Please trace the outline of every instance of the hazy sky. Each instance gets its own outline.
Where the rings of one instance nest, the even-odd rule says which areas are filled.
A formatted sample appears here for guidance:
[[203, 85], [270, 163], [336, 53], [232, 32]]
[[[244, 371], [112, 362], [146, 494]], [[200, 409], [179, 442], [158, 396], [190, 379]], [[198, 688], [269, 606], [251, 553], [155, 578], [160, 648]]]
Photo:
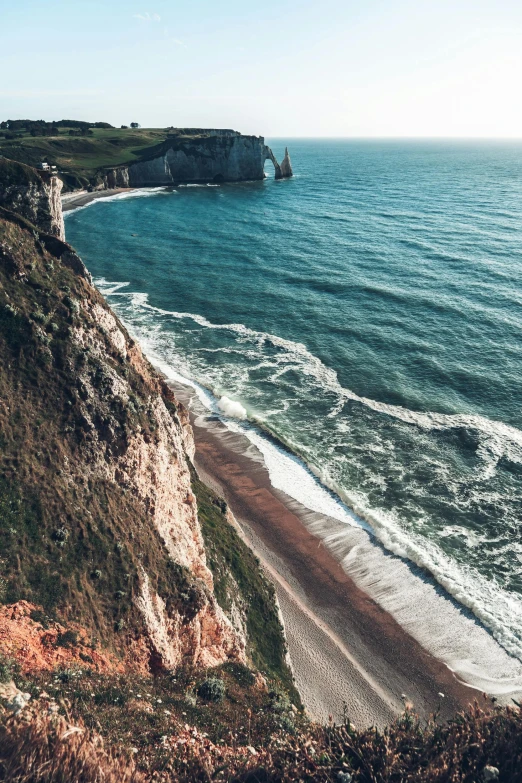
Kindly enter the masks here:
[[0, 118], [105, 120], [117, 125], [137, 121], [146, 126], [184, 126], [231, 127], [243, 132], [274, 136], [522, 136], [522, 0], [263, 0], [134, 0], [0, 0]]

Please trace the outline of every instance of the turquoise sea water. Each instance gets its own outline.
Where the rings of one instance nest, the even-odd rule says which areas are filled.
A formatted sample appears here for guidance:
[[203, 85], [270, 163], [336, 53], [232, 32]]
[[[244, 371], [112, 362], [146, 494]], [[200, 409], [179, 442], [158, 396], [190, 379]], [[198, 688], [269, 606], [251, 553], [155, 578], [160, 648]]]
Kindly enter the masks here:
[[279, 158], [288, 143], [296, 177], [276, 183], [267, 163], [268, 179], [262, 182], [156, 190], [98, 202], [67, 215], [67, 239], [77, 248], [106, 298], [151, 355], [210, 390], [224, 413], [245, 419], [243, 427], [271, 433], [309, 466], [313, 473], [367, 525], [388, 550], [421, 566], [481, 621], [507, 651], [522, 661], [522, 144], [508, 142], [277, 140], [270, 143]]

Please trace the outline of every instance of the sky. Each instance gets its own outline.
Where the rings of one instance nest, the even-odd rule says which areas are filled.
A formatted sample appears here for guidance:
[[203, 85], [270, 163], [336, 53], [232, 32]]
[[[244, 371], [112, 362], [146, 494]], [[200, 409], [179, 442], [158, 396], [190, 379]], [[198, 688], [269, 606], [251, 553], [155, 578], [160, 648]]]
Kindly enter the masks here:
[[229, 128], [266, 137], [522, 137], [522, 1], [516, 0], [263, 0], [77, 0], [0, 0], [0, 119], [77, 119], [109, 122], [117, 126], [135, 121], [146, 127], [206, 127]]

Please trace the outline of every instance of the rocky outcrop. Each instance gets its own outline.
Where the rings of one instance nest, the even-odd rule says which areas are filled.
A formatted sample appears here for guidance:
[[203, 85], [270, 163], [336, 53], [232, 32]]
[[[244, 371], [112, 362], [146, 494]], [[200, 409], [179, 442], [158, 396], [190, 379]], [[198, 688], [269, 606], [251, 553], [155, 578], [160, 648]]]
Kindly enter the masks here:
[[[57, 622], [45, 619], [43, 624], [32, 618], [40, 616], [37, 607], [24, 600], [8, 606], [0, 605], [0, 651], [9, 659], [16, 659], [23, 673], [75, 666], [87, 667], [99, 672], [122, 671], [124, 666], [115, 657], [93, 648], [88, 634], [80, 627], [69, 629]], [[59, 643], [64, 638], [63, 644]]]
[[60, 196], [63, 184], [60, 179], [45, 172], [39, 172], [29, 166], [0, 157], [0, 206], [21, 215], [46, 233], [57, 237], [63, 240], [65, 236], [64, 223]]
[[[186, 666], [206, 669], [230, 661], [257, 666], [290, 683], [284, 634], [277, 615], [274, 588], [261, 574], [257, 560], [228, 521], [226, 503], [200, 481], [192, 465], [195, 444], [188, 414], [93, 286], [91, 276], [71, 246], [40, 227], [60, 226], [61, 208], [52, 184], [31, 168], [7, 162], [0, 188], [8, 208], [0, 207], [0, 535], [0, 649], [36, 671], [85, 659], [98, 671], [137, 671], [144, 675]], [[217, 144], [238, 140], [233, 131], [212, 137]], [[63, 635], [69, 648], [44, 654], [46, 643], [58, 648]], [[116, 185], [125, 183], [120, 169], [108, 174]], [[97, 655], [85, 651], [87, 640]], [[259, 162], [266, 151], [259, 145]]]
[[[208, 566], [187, 457], [193, 455], [192, 433], [186, 414], [91, 283], [90, 276], [72, 248], [54, 236], [44, 234], [21, 217], [0, 208], [0, 428], [3, 446], [0, 464], [0, 508], [18, 508], [14, 517], [0, 513], [0, 538], [3, 542], [0, 579], [0, 602], [40, 604], [65, 624], [75, 621], [138, 670], [171, 669], [183, 663], [207, 668], [229, 660], [245, 661], [246, 639], [233, 625], [215, 598], [213, 576]], [[19, 189], [22, 207], [46, 200], [35, 176], [30, 191]], [[23, 533], [26, 517], [29, 530], [38, 530], [37, 535]]]
[[215, 183], [260, 180], [265, 178], [264, 164], [266, 160], [272, 160], [276, 179], [293, 176], [288, 151], [281, 167], [271, 149], [264, 142], [263, 137], [247, 136], [231, 130], [206, 130], [190, 129], [190, 136], [179, 132], [148, 152], [143, 159], [132, 164], [104, 171], [99, 182], [93, 188], [142, 187], [167, 185], [181, 183]]
[[115, 168], [107, 171], [105, 178], [106, 183], [106, 187], [111, 189], [116, 188], [123, 188], [130, 187], [128, 168]]
[[280, 167], [281, 174], [281, 178], [288, 178], [293, 176], [293, 172], [290, 157], [288, 152], [288, 148], [286, 146], [285, 151], [285, 155]]
[[274, 155], [271, 149], [267, 145], [265, 148], [266, 158], [271, 160], [274, 166], [275, 174], [275, 179], [282, 179], [282, 174], [281, 167]]
[[268, 146], [265, 147], [266, 153], [266, 159], [270, 159], [274, 165], [275, 173], [275, 179], [277, 180], [285, 178], [292, 177], [293, 173], [290, 159], [288, 151], [288, 148], [285, 148], [285, 155], [281, 164], [279, 164], [272, 151]]

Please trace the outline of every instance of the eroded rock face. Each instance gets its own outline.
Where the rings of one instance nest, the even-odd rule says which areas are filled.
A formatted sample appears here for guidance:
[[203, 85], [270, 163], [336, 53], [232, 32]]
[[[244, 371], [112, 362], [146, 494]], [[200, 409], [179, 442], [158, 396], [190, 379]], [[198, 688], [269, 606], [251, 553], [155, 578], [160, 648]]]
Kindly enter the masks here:
[[[194, 442], [187, 414], [91, 283], [90, 275], [73, 249], [57, 237], [41, 232], [18, 216], [0, 208], [0, 428], [19, 456], [16, 472], [6, 472], [22, 503], [29, 485], [39, 494], [38, 526], [41, 533], [33, 545], [23, 545], [24, 573], [46, 561], [45, 578], [67, 587], [67, 600], [55, 607], [63, 620], [79, 618], [83, 627], [98, 634], [134, 668], [172, 668], [184, 663], [205, 667], [231, 660], [245, 662], [246, 637], [233, 625], [216, 600], [212, 573], [209, 569], [187, 459], [194, 455]], [[23, 580], [14, 555], [6, 583], [17, 583], [12, 604], [32, 595], [34, 605], [53, 598]], [[50, 199], [36, 178], [10, 195], [30, 214], [37, 201], [49, 205]], [[39, 426], [32, 431], [8, 415], [11, 408]], [[25, 612], [8, 619], [32, 632]], [[38, 549], [40, 540], [47, 541], [44, 554]], [[23, 431], [23, 449], [15, 446]]]
[[125, 168], [115, 168], [107, 172], [106, 179], [106, 187], [111, 189], [116, 188], [125, 188], [130, 186], [129, 181], [129, 176], [128, 169], [124, 167]]
[[270, 159], [274, 165], [275, 173], [275, 179], [277, 180], [293, 176], [292, 168], [288, 151], [288, 148], [285, 148], [285, 156], [282, 163], [280, 165], [270, 147], [265, 146], [265, 160]]
[[43, 172], [41, 173], [23, 164], [0, 157], [0, 206], [21, 215], [46, 233], [57, 237], [63, 240], [65, 236], [64, 223], [60, 196], [63, 184], [59, 178]]
[[[99, 445], [89, 448], [93, 457], [87, 470], [92, 475], [117, 484], [140, 502], [161, 538], [170, 557], [193, 575], [200, 585], [197, 609], [190, 617], [184, 612], [168, 610], [165, 601], [151, 586], [149, 575], [144, 567], [140, 571], [140, 593], [136, 603], [142, 615], [156, 663], [167, 668], [174, 668], [181, 663], [212, 667], [229, 659], [244, 661], [246, 640], [233, 626], [216, 601], [212, 575], [207, 565], [204, 544], [198, 519], [197, 503], [192, 491], [186, 456], [194, 453], [192, 430], [181, 407], [175, 419], [167, 409], [158, 378], [136, 344], [131, 344], [121, 325], [109, 309], [87, 298], [81, 304], [82, 310], [98, 323], [104, 336], [109, 339], [114, 350], [138, 372], [151, 389], [148, 404], [149, 413], [155, 424], [155, 436], [153, 441], [137, 431], [128, 439], [125, 448], [109, 455], [100, 437]], [[97, 330], [79, 328], [73, 329], [72, 338], [83, 350], [103, 361], [105, 348]], [[96, 425], [89, 412], [100, 395], [87, 372], [84, 377], [80, 374], [85, 402], [84, 417], [91, 425], [91, 438], [97, 440]], [[118, 375], [107, 368], [104, 386], [110, 397], [118, 397], [124, 405], [128, 404], [131, 392]]]
[[[25, 600], [8, 606], [0, 605], [0, 649], [3, 655], [17, 660], [23, 673], [54, 669], [58, 667], [81, 666], [101, 672], [124, 671], [124, 666], [115, 657], [91, 647], [89, 635], [79, 627], [74, 632], [74, 642], [63, 646], [57, 644], [60, 634], [64, 634], [69, 629], [57, 622], [50, 621], [43, 625], [31, 618], [38, 615], [38, 608]], [[89, 664], [85, 660], [85, 655], [89, 653]], [[83, 652], [84, 658], [80, 657]]]
[[172, 139], [164, 142], [159, 156], [151, 160], [141, 161], [128, 167], [130, 186], [171, 184], [178, 182], [211, 182], [259, 180], [264, 178], [264, 141], [262, 137], [246, 136], [229, 131], [225, 136], [217, 133], [198, 139]]
[[163, 668], [174, 669], [183, 663], [205, 668], [217, 666], [227, 660], [245, 661], [245, 640], [239, 635], [221, 609], [212, 599], [206, 601], [189, 623], [183, 615], [169, 612], [161, 596], [151, 589], [148, 574], [142, 572], [141, 594], [137, 600], [137, 604], [142, 613], [152, 647], [156, 655], [157, 660]]
[[281, 178], [293, 177], [293, 172], [290, 157], [288, 152], [288, 148], [286, 146], [285, 151], [285, 155], [280, 167], [281, 173]]
[[270, 159], [274, 166], [276, 180], [293, 175], [288, 152], [281, 167], [277, 161], [272, 151], [264, 142], [264, 137], [247, 136], [231, 130], [210, 130], [201, 132], [201, 137], [173, 137], [165, 141], [159, 148], [155, 156], [128, 166], [119, 167], [105, 172], [100, 188], [132, 187], [169, 185], [184, 182], [228, 182], [260, 180], [265, 178], [264, 165], [266, 160]]

